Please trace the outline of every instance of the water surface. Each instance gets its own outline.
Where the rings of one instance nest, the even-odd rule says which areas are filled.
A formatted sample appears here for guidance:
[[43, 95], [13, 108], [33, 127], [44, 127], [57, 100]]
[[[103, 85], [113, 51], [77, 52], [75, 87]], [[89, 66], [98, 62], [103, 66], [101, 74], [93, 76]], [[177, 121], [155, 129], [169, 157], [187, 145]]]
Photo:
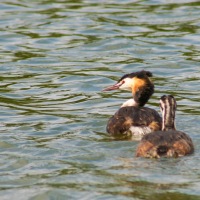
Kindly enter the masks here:
[[[53, 0], [36, 0], [32, 1], [24, 0], [2, 0], [0, 4], [1, 17], [0, 28], [0, 124], [0, 195], [2, 200], [12, 199], [18, 197], [23, 200], [58, 199], [114, 199], [119, 200], [138, 199], [168, 199], [195, 200], [200, 199], [200, 138], [199, 134], [200, 126], [200, 88], [200, 55], [200, 6], [199, 2], [190, 0], [168, 1], [140, 1], [128, 0], [120, 1], [116, 0], [110, 1], [75, 0], [71, 1]], [[176, 124], [178, 129], [188, 133], [194, 141], [195, 151], [193, 155], [182, 158], [154, 160], [149, 159], [135, 158], [134, 154], [138, 143], [137, 141], [116, 140], [107, 135], [105, 127], [108, 119], [131, 94], [124, 92], [115, 92], [103, 93], [102, 89], [118, 80], [124, 74], [143, 69], [151, 71], [154, 75], [155, 93], [147, 105], [159, 111], [158, 103], [161, 95], [166, 94], [172, 94], [177, 98], [178, 107]]]

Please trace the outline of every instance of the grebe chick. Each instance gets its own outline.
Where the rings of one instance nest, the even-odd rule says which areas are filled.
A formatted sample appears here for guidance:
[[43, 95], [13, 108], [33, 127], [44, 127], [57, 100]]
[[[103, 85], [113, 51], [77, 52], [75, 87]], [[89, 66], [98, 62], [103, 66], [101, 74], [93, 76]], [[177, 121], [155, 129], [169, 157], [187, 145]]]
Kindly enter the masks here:
[[138, 136], [140, 137], [146, 134], [154, 131], [161, 130], [162, 120], [158, 112], [150, 108], [143, 107], [147, 102], [151, 96], [154, 92], [154, 85], [149, 77], [152, 77], [152, 73], [148, 71], [140, 71], [124, 75], [115, 85], [107, 87], [102, 91], [107, 91], [119, 89], [123, 90], [127, 90], [132, 92], [133, 98], [125, 102], [121, 107], [109, 120], [107, 126], [107, 132], [114, 136]]
[[141, 141], [136, 151], [136, 156], [139, 157], [159, 158], [162, 157], [177, 157], [186, 155], [190, 154], [194, 152], [194, 148], [193, 143], [191, 139], [186, 133], [179, 131], [178, 132], [175, 128], [175, 118], [176, 102], [175, 98], [171, 95], [165, 96], [167, 95], [165, 95], [161, 97], [160, 102], [160, 106], [162, 113], [162, 131], [156, 131], [144, 136]]

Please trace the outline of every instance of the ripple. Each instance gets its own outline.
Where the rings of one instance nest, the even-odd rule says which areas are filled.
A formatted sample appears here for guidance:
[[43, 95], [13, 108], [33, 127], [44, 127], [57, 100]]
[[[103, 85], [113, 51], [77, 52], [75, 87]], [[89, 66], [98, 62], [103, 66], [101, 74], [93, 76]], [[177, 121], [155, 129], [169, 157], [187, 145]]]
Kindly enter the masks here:
[[[116, 1], [93, 1], [89, 0], [63, 1], [24, 1], [18, 0], [12, 1], [2, 0], [0, 7], [1, 11], [0, 34], [0, 93], [0, 103], [1, 107], [0, 124], [1, 141], [0, 184], [1, 199], [8, 199], [15, 198], [17, 194], [23, 199], [46, 199], [50, 198], [71, 199], [147, 199], [151, 198], [156, 199], [176, 198], [185, 199], [196, 199], [200, 196], [199, 189], [199, 158], [200, 142], [199, 133], [199, 87], [200, 82], [199, 57], [199, 1], [136, 1], [132, 0]], [[187, 132], [192, 138], [195, 144], [195, 153], [191, 156], [178, 159], [149, 160], [135, 158], [134, 153], [137, 146], [137, 141], [114, 140], [106, 132], [106, 124], [108, 119], [131, 94], [125, 92], [115, 91], [107, 93], [101, 92], [103, 88], [114, 83], [124, 74], [145, 69], [154, 73], [155, 93], [146, 106], [159, 110], [159, 97], [164, 94], [172, 94], [177, 98], [178, 107], [176, 119], [177, 129]]]

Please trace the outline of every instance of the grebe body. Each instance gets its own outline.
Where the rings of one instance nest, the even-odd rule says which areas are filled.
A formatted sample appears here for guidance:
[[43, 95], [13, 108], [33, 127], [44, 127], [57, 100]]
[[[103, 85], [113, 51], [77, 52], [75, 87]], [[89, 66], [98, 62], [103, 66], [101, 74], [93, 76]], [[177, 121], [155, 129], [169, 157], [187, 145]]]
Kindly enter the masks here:
[[184, 156], [190, 154], [194, 152], [194, 146], [192, 141], [190, 137], [185, 133], [181, 131], [177, 131], [175, 128], [175, 118], [176, 102], [175, 98], [171, 95], [165, 96], [167, 95], [165, 95], [161, 97], [160, 101], [160, 105], [162, 113], [162, 131], [156, 131], [144, 136], [141, 141], [136, 151], [136, 156], [139, 157], [159, 158], [162, 157], [177, 157]]
[[150, 79], [152, 73], [148, 71], [142, 71], [136, 72], [129, 74], [124, 75], [115, 85], [105, 88], [104, 91], [117, 90], [115, 89], [127, 90], [132, 92], [133, 98], [129, 100], [122, 104], [121, 108], [109, 119], [107, 126], [107, 132], [113, 136], [142, 136], [153, 131], [161, 130], [162, 120], [158, 112], [150, 108], [143, 107], [147, 102], [151, 96], [154, 92], [154, 85]]
[[142, 136], [149, 133], [153, 131], [160, 130], [161, 128], [161, 119], [159, 114], [154, 110], [150, 108], [146, 107], [126, 106], [128, 107], [121, 107], [109, 120], [107, 126], [107, 132], [114, 136], [119, 136], [126, 135], [131, 136], [129, 135], [136, 136]]

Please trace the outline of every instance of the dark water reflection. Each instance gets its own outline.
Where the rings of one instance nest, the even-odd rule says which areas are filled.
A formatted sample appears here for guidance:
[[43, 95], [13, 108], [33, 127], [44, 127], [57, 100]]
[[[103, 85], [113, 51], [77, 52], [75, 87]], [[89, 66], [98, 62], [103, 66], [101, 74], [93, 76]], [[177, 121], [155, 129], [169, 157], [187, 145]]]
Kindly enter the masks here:
[[[198, 155], [200, 150], [199, 123], [200, 82], [199, 53], [200, 42], [199, 38], [200, 28], [200, 5], [198, 1], [135, 1], [131, 0], [117, 1], [109, 1], [75, 0], [71, 1], [53, 0], [46, 1], [36, 0], [32, 1], [22, 0], [3, 0], [0, 4], [1, 17], [0, 26], [0, 103], [1, 107], [0, 122], [0, 147], [1, 151], [0, 172], [0, 191], [1, 199], [10, 199], [15, 198], [36, 200], [45, 199], [178, 199], [192, 200], [200, 199], [200, 159]], [[154, 95], [147, 105], [158, 110], [158, 100], [162, 94], [175, 94], [178, 103], [177, 120], [177, 128], [186, 132], [191, 136], [195, 144], [196, 151], [192, 156], [176, 159], [151, 160], [135, 158], [134, 153], [138, 142], [134, 141], [115, 140], [107, 135], [105, 128], [108, 119], [131, 94], [124, 92], [103, 93], [101, 89], [111, 84], [124, 74], [144, 69], [153, 71], [156, 90]]]

